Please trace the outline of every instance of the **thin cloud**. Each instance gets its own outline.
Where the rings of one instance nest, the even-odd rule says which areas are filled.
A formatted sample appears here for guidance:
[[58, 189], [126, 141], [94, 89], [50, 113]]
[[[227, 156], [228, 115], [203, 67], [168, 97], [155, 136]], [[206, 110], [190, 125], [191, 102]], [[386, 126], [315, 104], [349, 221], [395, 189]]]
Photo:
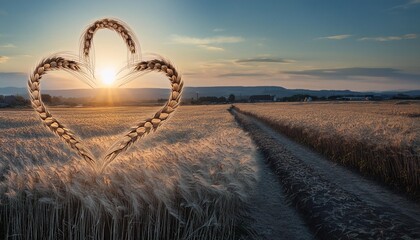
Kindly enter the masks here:
[[225, 29], [221, 28], [216, 28], [212, 30], [214, 31], [212, 32], [222, 32], [227, 31]]
[[357, 40], [362, 41], [377, 41], [381, 42], [390, 41], [395, 41], [404, 40], [415, 39], [418, 37], [417, 34], [404, 34], [406, 35], [398, 36], [389, 36], [371, 37], [364, 37]]
[[245, 40], [241, 37], [235, 36], [219, 36], [204, 38], [193, 37], [187, 36], [173, 35], [172, 37], [172, 41], [176, 43], [184, 44], [199, 45], [219, 44], [228, 43], [236, 43], [244, 41]]
[[225, 51], [225, 49], [219, 46], [215, 46], [213, 45], [227, 44], [238, 43], [243, 41], [245, 40], [241, 37], [235, 36], [219, 36], [203, 38], [193, 37], [188, 36], [172, 35], [171, 40], [175, 43], [189, 45], [193, 45], [209, 51], [219, 51], [217, 52]]
[[212, 51], [225, 51], [225, 49], [220, 47], [211, 46], [207, 45], [197, 45], [200, 47], [207, 50]]
[[350, 37], [353, 35], [347, 34], [343, 34], [341, 35], [335, 35], [322, 37], [316, 38], [319, 40], [325, 39], [330, 40], [342, 40]]
[[221, 74], [217, 76], [219, 77], [258, 77], [269, 76], [269, 75], [262, 73], [243, 73], [237, 72], [239, 73], [231, 73]]
[[13, 44], [9, 44], [11, 43], [8, 44], [0, 45], [0, 48], [15, 48], [17, 47]]
[[420, 81], [420, 75], [414, 74], [406, 73], [399, 69], [391, 68], [372, 68], [357, 67], [353, 68], [347, 68], [325, 69], [318, 69], [298, 71], [288, 71], [282, 72], [287, 74], [296, 75], [309, 76], [327, 79], [334, 79], [338, 80], [343, 79], [359, 77], [374, 77], [391, 78], [408, 80], [415, 81]]
[[200, 75], [200, 73], [194, 72], [183, 72], [182, 75], [185, 76], [195, 76]]
[[232, 61], [230, 60], [225, 60], [221, 59], [223, 60], [210, 61], [206, 61], [201, 63], [200, 66], [202, 68], [207, 69], [222, 68], [227, 66], [228, 65], [232, 64]]
[[0, 56], [0, 63], [4, 63], [7, 62], [10, 58], [6, 56]]
[[294, 60], [287, 59], [281, 58], [261, 57], [260, 57], [258, 57], [254, 58], [238, 59], [234, 62], [239, 63], [290, 63], [297, 62]]
[[420, 0], [411, 0], [406, 3], [401, 5], [398, 5], [392, 8], [393, 9], [407, 9], [414, 6], [418, 4], [420, 4]]

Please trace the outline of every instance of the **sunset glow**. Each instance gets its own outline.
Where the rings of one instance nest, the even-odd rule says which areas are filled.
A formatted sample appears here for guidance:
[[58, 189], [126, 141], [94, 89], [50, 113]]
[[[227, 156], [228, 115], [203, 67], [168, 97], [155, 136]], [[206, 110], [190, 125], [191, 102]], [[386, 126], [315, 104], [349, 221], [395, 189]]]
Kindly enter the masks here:
[[128, 239], [172, 240], [199, 239], [249, 240], [254, 239], [420, 239], [420, 14], [420, 0], [338, 0], [258, 1], [195, 0], [51, 1], [0, 0], [0, 239]]
[[[93, 17], [115, 17], [123, 19], [130, 27], [138, 42], [140, 58], [155, 54], [172, 59], [188, 81], [189, 86], [205, 87], [222, 86], [277, 86], [290, 89], [374, 91], [415, 90], [420, 89], [420, 34], [417, 22], [420, 22], [420, 0], [322, 1], [265, 1], [263, 5], [253, 1], [240, 2], [215, 0], [210, 4], [199, 1], [188, 0], [179, 2], [164, 0], [151, 1], [145, 4], [141, 1], [128, 0], [123, 4], [118, 1], [67, 1], [51, 4], [47, 1], [41, 0], [17, 4], [13, 1], [3, 1], [0, 7], [0, 87], [26, 87], [27, 70], [36, 64], [39, 59], [44, 57], [43, 52], [58, 52], [62, 50], [78, 53], [81, 27], [89, 24]], [[92, 48], [98, 79], [101, 86], [112, 85], [112, 77], [103, 82], [100, 77], [103, 67], [111, 67], [117, 70], [126, 67], [127, 49], [125, 41], [114, 31], [103, 29], [95, 32]], [[46, 85], [43, 89], [89, 88], [83, 84], [74, 83], [62, 77]], [[146, 87], [167, 88], [167, 81], [154, 81]], [[42, 27], [47, 19], [73, 19], [65, 27], [61, 21], [51, 21], [47, 27]], [[146, 86], [144, 80], [131, 82], [130, 88], [142, 88]], [[154, 19], [149, 27], [143, 26]]]
[[114, 69], [110, 68], [105, 68], [100, 71], [100, 78], [103, 84], [109, 86], [110, 86], [115, 82], [116, 76], [116, 71]]

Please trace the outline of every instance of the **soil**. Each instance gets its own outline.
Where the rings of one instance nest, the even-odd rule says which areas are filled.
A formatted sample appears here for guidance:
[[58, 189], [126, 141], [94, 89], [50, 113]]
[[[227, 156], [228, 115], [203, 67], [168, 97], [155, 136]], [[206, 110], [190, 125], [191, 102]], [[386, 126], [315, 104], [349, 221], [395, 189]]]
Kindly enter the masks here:
[[[270, 169], [261, 168], [261, 200], [255, 200], [255, 207], [262, 211], [253, 210], [258, 223], [253, 226], [261, 239], [307, 239], [314, 236], [321, 239], [334, 239], [338, 238], [347, 239], [416, 239], [420, 238], [420, 206], [416, 203], [378, 183], [342, 166], [338, 165], [315, 152], [287, 138], [256, 118], [244, 114], [232, 108], [231, 112], [240, 124], [250, 135], [254, 140]], [[281, 218], [280, 214], [291, 217], [290, 224], [284, 223], [284, 219], [289, 217]], [[293, 211], [301, 215], [306, 224], [302, 223]], [[277, 176], [279, 185], [272, 179], [273, 173]], [[279, 201], [273, 203], [273, 197]], [[295, 206], [291, 209], [289, 202]], [[309, 233], [307, 225], [312, 229]]]

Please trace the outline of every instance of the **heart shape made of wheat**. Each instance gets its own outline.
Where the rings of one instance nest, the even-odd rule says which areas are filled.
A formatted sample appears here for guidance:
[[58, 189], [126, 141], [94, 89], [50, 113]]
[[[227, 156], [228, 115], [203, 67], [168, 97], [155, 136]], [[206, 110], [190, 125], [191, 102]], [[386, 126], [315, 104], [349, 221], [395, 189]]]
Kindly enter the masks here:
[[138, 61], [132, 64], [132, 68], [131, 73], [147, 72], [154, 71], [163, 73], [168, 77], [171, 84], [171, 93], [166, 104], [151, 117], [141, 121], [133, 127], [125, 134], [116, 141], [106, 152], [104, 156], [97, 161], [91, 152], [86, 148], [81, 139], [76, 136], [71, 130], [54, 118], [42, 101], [40, 86], [42, 76], [53, 70], [64, 70], [73, 73], [86, 73], [85, 66], [90, 66], [89, 62], [90, 52], [93, 37], [96, 31], [100, 29], [108, 29], [116, 31], [124, 40], [130, 53], [135, 54], [138, 50], [134, 35], [123, 22], [113, 19], [102, 19], [95, 22], [87, 28], [82, 37], [81, 56], [79, 61], [55, 54], [42, 60], [36, 67], [29, 77], [28, 84], [28, 88], [31, 104], [45, 126], [52, 132], [57, 135], [91, 166], [98, 165], [103, 170], [107, 166], [121, 153], [125, 151], [134, 143], [142, 137], [157, 129], [161, 124], [169, 118], [179, 105], [183, 86], [183, 82], [180, 75], [173, 65], [168, 61], [164, 59], [156, 59], [145, 61]]

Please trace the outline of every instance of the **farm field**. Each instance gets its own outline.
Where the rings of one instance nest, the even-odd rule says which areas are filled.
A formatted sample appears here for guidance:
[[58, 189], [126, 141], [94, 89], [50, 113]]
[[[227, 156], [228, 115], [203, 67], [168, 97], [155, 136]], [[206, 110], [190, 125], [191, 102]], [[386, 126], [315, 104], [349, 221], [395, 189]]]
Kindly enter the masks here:
[[[385, 233], [391, 236], [414, 238], [418, 236], [419, 208], [415, 203], [387, 191], [358, 175], [332, 165], [331, 161], [313, 155], [296, 143], [270, 139], [279, 138], [269, 124], [252, 120], [246, 114], [229, 112], [230, 105], [197, 106], [181, 106], [172, 118], [154, 133], [140, 140], [126, 153], [120, 155], [103, 173], [89, 167], [56, 136], [43, 127], [33, 110], [0, 110], [0, 150], [0, 236], [10, 239], [157, 239], [329, 239], [337, 237], [374, 236]], [[114, 107], [110, 108], [50, 108], [51, 112], [68, 127], [81, 137], [95, 156], [100, 156], [117, 137], [136, 122], [153, 115], [156, 107]], [[355, 117], [360, 114], [376, 123], [376, 141], [391, 141], [391, 136], [378, 134], [387, 127], [379, 125], [370, 114], [380, 114], [387, 110], [378, 121], [394, 125], [387, 125], [395, 136], [405, 137], [402, 142], [411, 147], [418, 143], [418, 137], [411, 127], [418, 123], [409, 121], [417, 111], [412, 105], [369, 105], [371, 110], [354, 110]], [[280, 119], [292, 119], [313, 131], [321, 126], [310, 124], [311, 115], [321, 117], [324, 106], [313, 104], [238, 104], [239, 112], [251, 113], [261, 119], [268, 116], [261, 114], [273, 108], [278, 114], [269, 115]], [[337, 108], [330, 112], [330, 126], [339, 123], [339, 118], [349, 106], [336, 104]], [[369, 192], [358, 192], [346, 183], [360, 181], [358, 188]], [[398, 201], [400, 208], [389, 207], [391, 201]], [[343, 123], [340, 128], [345, 131], [346, 127]], [[402, 128], [407, 131], [398, 135]]]
[[266, 162], [277, 176], [284, 192], [290, 201], [307, 223], [315, 234], [316, 238], [323, 239], [380, 239], [384, 238], [395, 239], [416, 239], [420, 237], [420, 221], [419, 217], [420, 209], [419, 204], [408, 200], [405, 196], [396, 193], [383, 185], [362, 176], [358, 173], [334, 162], [309, 148], [290, 139], [258, 118], [243, 113], [236, 108], [231, 108], [231, 112], [244, 130], [248, 132], [263, 155]]
[[[116, 239], [201, 239], [204, 235], [206, 239], [234, 238], [240, 235], [242, 218], [246, 214], [250, 198], [257, 182], [256, 149], [249, 138], [235, 123], [232, 117], [223, 106], [203, 109], [199, 107], [188, 107], [180, 109], [170, 123], [133, 146], [130, 152], [122, 155], [102, 174], [90, 168], [81, 161], [73, 161], [77, 156], [55, 136], [42, 126], [32, 110], [2, 111], [0, 115], [1, 146], [0, 165], [1, 182], [0, 189], [2, 208], [2, 231], [13, 239], [83, 239], [88, 235], [100, 240], [107, 236]], [[103, 152], [117, 135], [127, 129], [130, 125], [151, 115], [155, 109], [150, 107], [128, 108], [51, 109], [68, 127], [81, 136], [96, 156]]]
[[285, 103], [239, 104], [235, 106], [242, 112], [255, 116], [285, 135], [312, 148], [333, 160], [347, 166], [353, 167], [365, 175], [375, 178], [387, 184], [405, 192], [419, 201], [420, 187], [420, 101], [404, 102], [395, 102], [360, 102], [306, 103]]
[[420, 0], [356, 1], [240, 1], [76, 1], [44, 1], [3, 1], [0, 7], [0, 167], [0, 240], [324, 240], [420, 240], [420, 37]]

